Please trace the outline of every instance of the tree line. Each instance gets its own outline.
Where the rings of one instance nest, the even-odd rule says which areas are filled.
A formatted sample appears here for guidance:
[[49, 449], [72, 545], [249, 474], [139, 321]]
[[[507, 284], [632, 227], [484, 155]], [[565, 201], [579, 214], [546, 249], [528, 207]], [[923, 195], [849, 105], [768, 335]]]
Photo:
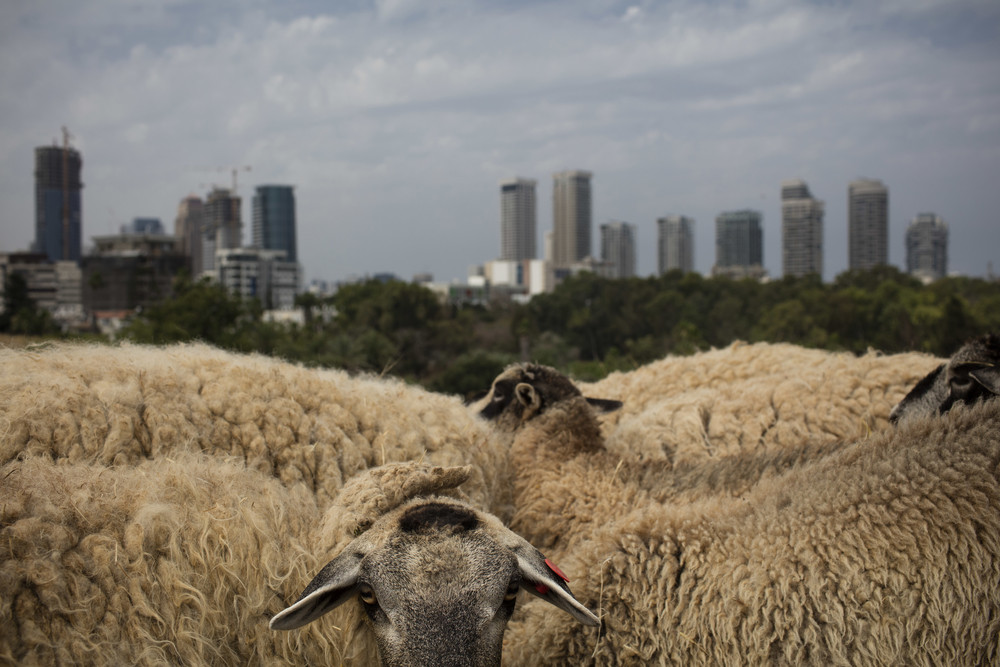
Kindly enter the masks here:
[[[605, 279], [586, 272], [565, 280], [554, 292], [536, 296], [528, 304], [498, 303], [489, 307], [447, 305], [425, 287], [400, 281], [367, 281], [342, 286], [332, 297], [301, 294], [296, 303], [305, 312], [303, 325], [268, 322], [258, 301], [240, 299], [213, 282], [177, 278], [173, 297], [141, 310], [119, 335], [140, 343], [159, 344], [197, 340], [240, 352], [257, 352], [312, 366], [344, 368], [348, 371], [395, 375], [437, 391], [469, 396], [485, 387], [506, 364], [525, 358], [552, 365], [583, 380], [596, 380], [614, 370], [629, 370], [669, 354], [689, 354], [739, 340], [794, 343], [806, 347], [862, 353], [871, 348], [888, 353], [916, 350], [947, 357], [967, 339], [986, 331], [1000, 331], [1000, 283], [974, 278], [948, 278], [926, 285], [892, 267], [846, 272], [827, 284], [817, 277], [785, 278], [764, 283], [677, 272], [647, 278]], [[48, 320], [33, 311], [22, 290], [12, 285], [0, 331], [48, 329]]]

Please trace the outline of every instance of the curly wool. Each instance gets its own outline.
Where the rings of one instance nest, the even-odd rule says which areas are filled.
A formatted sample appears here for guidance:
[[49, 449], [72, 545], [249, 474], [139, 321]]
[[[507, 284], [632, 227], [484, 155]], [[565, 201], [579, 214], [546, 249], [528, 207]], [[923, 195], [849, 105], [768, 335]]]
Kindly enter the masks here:
[[739, 344], [686, 357], [668, 357], [628, 373], [613, 373], [600, 382], [579, 385], [586, 395], [622, 400], [623, 410], [601, 417], [608, 449], [627, 459], [649, 460], [664, 459], [678, 464], [751, 452], [776, 452], [806, 442], [851, 442], [887, 427], [890, 410], [914, 384], [942, 360], [916, 353], [885, 355], [873, 352], [860, 356], [808, 349], [788, 344]]
[[597, 527], [564, 562], [578, 600], [603, 615], [601, 632], [549, 621], [545, 606], [530, 602], [509, 629], [504, 643], [506, 664], [660, 664], [725, 665], [774, 663], [789, 664], [996, 664], [1000, 656], [1000, 406], [996, 401], [882, 433], [760, 483], [743, 498], [709, 497], [679, 507], [650, 504], [617, 521]]
[[3, 486], [0, 521], [0, 661], [9, 664], [160, 664], [221, 665], [263, 663], [337, 664], [341, 659], [343, 639], [337, 631], [315, 628], [301, 634], [272, 633], [268, 628], [269, 617], [295, 595], [316, 569], [316, 559], [305, 544], [319, 519], [315, 500], [304, 488], [290, 489], [236, 461], [182, 454], [177, 460], [154, 460], [126, 469], [83, 464], [60, 464], [39, 457], [11, 463], [0, 469]]
[[491, 441], [491, 431], [455, 398], [434, 394], [389, 378], [353, 377], [341, 371], [308, 369], [257, 355], [240, 355], [197, 344], [161, 348], [125, 345], [118, 347], [58, 344], [37, 351], [0, 349], [0, 464], [37, 455], [66, 461], [126, 465], [190, 450], [241, 457], [248, 466], [275, 476], [287, 486], [302, 484], [314, 492], [322, 508], [327, 506], [347, 478], [370, 467], [393, 461], [425, 459], [439, 465], [473, 464], [475, 470], [466, 490], [474, 501], [501, 516], [510, 516], [510, 482], [505, 450]]

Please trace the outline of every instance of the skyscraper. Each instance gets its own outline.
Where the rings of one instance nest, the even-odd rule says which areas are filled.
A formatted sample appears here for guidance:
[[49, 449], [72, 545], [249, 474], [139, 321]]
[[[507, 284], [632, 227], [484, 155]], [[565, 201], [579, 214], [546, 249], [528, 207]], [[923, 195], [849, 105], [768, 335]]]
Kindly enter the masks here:
[[253, 246], [260, 249], [285, 251], [285, 261], [297, 263], [296, 217], [293, 187], [284, 185], [262, 185], [257, 187], [253, 202]]
[[734, 278], [753, 277], [763, 277], [763, 253], [761, 221], [762, 217], [761, 212], [750, 210], [719, 213], [716, 219], [716, 260], [712, 270], [712, 275], [727, 275]]
[[237, 248], [241, 246], [241, 199], [232, 195], [230, 189], [214, 188], [209, 194], [203, 208], [202, 251], [202, 270], [212, 271], [216, 268], [215, 255], [217, 250]]
[[626, 278], [635, 276], [635, 259], [636, 233], [634, 225], [624, 222], [615, 221], [600, 225], [601, 249], [601, 260], [607, 264], [607, 277], [614, 278]]
[[69, 260], [79, 262], [81, 256], [82, 234], [82, 202], [81, 191], [83, 186], [81, 181], [82, 161], [80, 152], [67, 146], [63, 148], [52, 146], [36, 147], [35, 152], [35, 201], [36, 207], [34, 251], [47, 255], [49, 261]]
[[553, 176], [553, 266], [558, 269], [566, 268], [586, 257], [591, 255], [592, 203], [591, 188], [591, 172], [575, 170], [556, 173]]
[[500, 182], [501, 210], [501, 260], [514, 260], [535, 259], [537, 255], [536, 242], [537, 237], [536, 224], [537, 211], [535, 186], [537, 182], [532, 179], [513, 178]]
[[860, 179], [850, 182], [848, 189], [848, 209], [849, 269], [867, 269], [888, 263], [888, 190], [880, 181], [871, 179]]
[[688, 217], [680, 215], [672, 215], [657, 219], [658, 231], [658, 273], [662, 275], [670, 270], [679, 269], [685, 273], [693, 271], [693, 228], [694, 220]]
[[906, 234], [906, 255], [907, 273], [928, 282], [946, 276], [948, 255], [948, 225], [942, 218], [932, 213], [923, 213], [916, 216], [909, 225]]
[[175, 220], [174, 234], [177, 240], [177, 249], [179, 253], [190, 258], [190, 268], [192, 276], [199, 276], [204, 270], [202, 255], [202, 242], [204, 218], [204, 202], [200, 197], [191, 194], [180, 202]]
[[804, 181], [796, 179], [783, 181], [781, 185], [782, 203], [782, 258], [784, 275], [799, 277], [815, 273], [821, 275], [823, 270], [823, 226], [824, 202], [814, 199]]

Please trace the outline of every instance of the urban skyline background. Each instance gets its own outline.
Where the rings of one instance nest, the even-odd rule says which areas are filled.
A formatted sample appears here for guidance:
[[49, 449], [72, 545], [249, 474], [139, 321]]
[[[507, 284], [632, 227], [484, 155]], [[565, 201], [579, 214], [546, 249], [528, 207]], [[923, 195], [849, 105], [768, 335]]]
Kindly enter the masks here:
[[[824, 206], [824, 279], [847, 268], [847, 183], [860, 177], [878, 178], [889, 188], [889, 263], [905, 268], [905, 228], [919, 213], [934, 212], [950, 224], [949, 269], [983, 276], [989, 262], [1000, 263], [1000, 190], [995, 186], [1000, 167], [1000, 7], [990, 2], [852, 3], [812, 6], [784, 2], [647, 4], [603, 2], [487, 5], [397, 1], [340, 4], [335, 16], [321, 3], [214, 3], [208, 7], [166, 3], [36, 3], [0, 7], [0, 249], [27, 249], [33, 237], [33, 151], [67, 124], [84, 158], [83, 238], [112, 233], [133, 217], [160, 217], [169, 230], [182, 197], [229, 183], [229, 167], [251, 165], [252, 172], [238, 174], [245, 202], [258, 183], [290, 183], [296, 187], [299, 250], [307, 281], [391, 271], [403, 277], [429, 271], [440, 281], [465, 278], [467, 266], [499, 257], [498, 181], [515, 176], [538, 179], [538, 245], [552, 225], [551, 173], [571, 169], [592, 170], [594, 250], [600, 225], [613, 220], [636, 225], [639, 276], [656, 272], [656, 219], [680, 214], [695, 219], [695, 269], [707, 275], [714, 260], [715, 216], [724, 211], [751, 209], [763, 212], [764, 264], [772, 276], [781, 276], [780, 181], [801, 177]], [[244, 206], [244, 237], [252, 223]]]

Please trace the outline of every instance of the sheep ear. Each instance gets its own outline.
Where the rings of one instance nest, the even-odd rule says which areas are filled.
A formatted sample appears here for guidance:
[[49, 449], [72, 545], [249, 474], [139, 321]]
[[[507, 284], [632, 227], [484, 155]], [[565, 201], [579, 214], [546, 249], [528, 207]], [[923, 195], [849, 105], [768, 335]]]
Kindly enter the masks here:
[[984, 388], [991, 393], [995, 395], [1000, 395], [1000, 370], [995, 366], [985, 365], [969, 371], [969, 375]]
[[355, 592], [362, 556], [351, 544], [338, 556], [328, 563], [308, 585], [297, 602], [278, 613], [271, 620], [269, 625], [272, 630], [291, 630], [312, 622], [350, 599]]
[[524, 544], [514, 549], [522, 578], [521, 587], [532, 595], [536, 596], [565, 611], [582, 623], [589, 626], [596, 626], [600, 624], [599, 619], [573, 596], [567, 584], [568, 579], [561, 571], [525, 540]]
[[609, 413], [622, 408], [624, 404], [620, 401], [611, 399], [604, 399], [585, 397], [587, 402], [599, 412], [604, 413]]
[[541, 398], [535, 387], [527, 383], [519, 383], [515, 388], [515, 395], [518, 401], [523, 405], [525, 409], [532, 411], [537, 411], [541, 406]]

